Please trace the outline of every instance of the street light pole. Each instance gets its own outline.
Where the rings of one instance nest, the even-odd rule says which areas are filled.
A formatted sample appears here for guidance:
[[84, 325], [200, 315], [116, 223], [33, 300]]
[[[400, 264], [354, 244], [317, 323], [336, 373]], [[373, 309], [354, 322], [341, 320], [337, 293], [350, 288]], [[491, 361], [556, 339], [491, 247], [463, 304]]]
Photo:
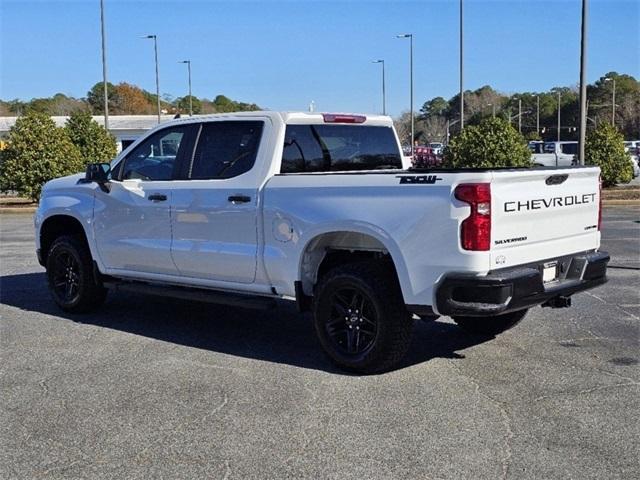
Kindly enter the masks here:
[[386, 101], [385, 80], [385, 62], [382, 58], [378, 60], [371, 62], [374, 63], [378, 63], [382, 64], [382, 97], [383, 115], [386, 115]]
[[492, 118], [495, 118], [495, 104], [493, 103], [489, 103], [484, 106], [491, 106], [492, 108]]
[[539, 122], [540, 116], [540, 102], [539, 95], [536, 95], [536, 108], [537, 106], [536, 113], [536, 134], [539, 134], [540, 130]]
[[558, 91], [558, 96], [557, 117], [557, 141], [560, 142], [561, 136], [561, 93], [562, 92]]
[[446, 144], [448, 147], [449, 143], [450, 131], [450, 127], [456, 124], [457, 123], [459, 123], [459, 120], [455, 120], [452, 122], [449, 120], [447, 120], [446, 127]]
[[522, 101], [520, 98], [518, 101], [518, 127], [519, 133], [522, 133], [522, 121], [521, 123], [522, 115]]
[[616, 81], [614, 77], [612, 80], [613, 84], [611, 85], [613, 86], [612, 93], [612, 125], [615, 126], [615, 120], [616, 100], [615, 101], [616, 93]]
[[414, 123], [414, 116], [413, 85], [413, 34], [404, 34], [400, 35], [397, 35], [397, 38], [410, 38], [410, 98], [411, 132], [411, 155], [413, 158], [414, 152], [414, 138], [415, 134]]
[[107, 78], [106, 51], [106, 37], [105, 32], [104, 9], [104, 0], [100, 0], [101, 22], [101, 31], [102, 53], [103, 86], [104, 118], [104, 126], [105, 130], [109, 131], [108, 95]]
[[193, 116], [192, 92], [191, 87], [191, 61], [189, 60], [186, 60], [178, 62], [179, 63], [187, 64], [188, 68], [188, 79], [189, 111], [189, 116]]
[[157, 104], [157, 109], [158, 123], [162, 122], [161, 121], [161, 107], [160, 100], [159, 77], [158, 60], [157, 39], [157, 35], [148, 35], [142, 38], [153, 39], [154, 43], [155, 63], [156, 86]]
[[459, 65], [460, 83], [460, 132], [464, 127], [464, 100], [463, 77], [463, 0], [460, 0], [459, 7], [459, 24], [460, 22], [459, 31], [459, 59], [460, 67]]
[[588, 4], [587, 0], [582, 0], [581, 36], [580, 74], [580, 114], [579, 151], [578, 160], [580, 165], [585, 165], [585, 160], [586, 122], [587, 110], [586, 105], [587, 97], [586, 66], [587, 22]]
[[612, 126], [615, 126], [615, 113], [616, 105], [615, 101], [616, 93], [616, 82], [615, 78], [609, 77], [608, 77], [604, 79], [604, 82], [607, 82], [612, 81], [612, 118], [611, 122]]

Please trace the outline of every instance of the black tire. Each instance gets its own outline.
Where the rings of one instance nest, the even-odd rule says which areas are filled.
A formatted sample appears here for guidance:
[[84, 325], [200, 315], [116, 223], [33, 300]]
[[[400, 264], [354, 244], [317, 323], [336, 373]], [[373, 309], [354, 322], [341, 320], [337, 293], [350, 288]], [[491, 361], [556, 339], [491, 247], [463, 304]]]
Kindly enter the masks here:
[[529, 309], [521, 310], [500, 315], [484, 317], [474, 317], [454, 316], [453, 319], [462, 329], [472, 334], [489, 335], [497, 335], [517, 325], [525, 316]]
[[107, 290], [94, 278], [92, 256], [85, 242], [73, 236], [61, 236], [56, 239], [49, 250], [47, 257], [46, 266], [49, 289], [55, 303], [64, 311], [75, 313], [87, 312], [101, 305], [106, 300]]
[[312, 308], [316, 333], [323, 349], [330, 359], [341, 368], [349, 371], [366, 374], [377, 373], [391, 369], [404, 357], [410, 345], [413, 325], [413, 321], [405, 306], [393, 268], [380, 262], [360, 262], [333, 268], [321, 278], [314, 295]]

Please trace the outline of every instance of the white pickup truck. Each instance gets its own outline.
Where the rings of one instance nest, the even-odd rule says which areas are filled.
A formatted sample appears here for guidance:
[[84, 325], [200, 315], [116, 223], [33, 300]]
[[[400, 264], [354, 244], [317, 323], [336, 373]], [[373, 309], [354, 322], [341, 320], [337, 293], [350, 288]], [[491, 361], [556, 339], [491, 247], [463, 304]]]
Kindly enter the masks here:
[[534, 141], [529, 143], [529, 147], [532, 151], [532, 162], [534, 166], [557, 167], [565, 167], [575, 165], [576, 154], [578, 153], [578, 141], [542, 142]]
[[366, 373], [388, 370], [401, 360], [409, 346], [414, 315], [429, 320], [446, 314], [470, 332], [495, 335], [516, 324], [533, 306], [567, 307], [572, 294], [605, 283], [608, 255], [600, 250], [599, 168], [525, 169], [407, 170], [396, 134], [389, 117], [339, 114], [256, 112], [195, 117], [161, 124], [108, 163], [89, 165], [86, 173], [49, 181], [44, 187], [35, 219], [37, 255], [46, 271], [53, 300], [67, 312], [83, 312], [102, 304], [110, 287], [257, 308], [272, 306], [276, 299], [295, 300], [301, 311], [311, 310], [320, 344], [331, 359], [343, 368]]

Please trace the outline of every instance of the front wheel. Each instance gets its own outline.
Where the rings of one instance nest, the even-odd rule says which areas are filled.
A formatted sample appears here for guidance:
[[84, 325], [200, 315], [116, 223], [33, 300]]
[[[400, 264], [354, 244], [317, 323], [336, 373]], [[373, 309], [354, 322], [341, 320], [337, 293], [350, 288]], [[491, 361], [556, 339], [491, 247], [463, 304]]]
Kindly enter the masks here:
[[56, 239], [51, 247], [47, 256], [46, 266], [49, 289], [56, 304], [63, 310], [74, 313], [86, 312], [102, 304], [106, 298], [107, 290], [101, 285], [97, 283], [93, 271], [93, 265], [90, 252], [85, 243], [76, 237], [68, 236], [63, 236]]
[[411, 316], [406, 309], [399, 285], [392, 267], [378, 262], [361, 262], [335, 268], [327, 273], [321, 280], [316, 290], [313, 302], [314, 324], [317, 335], [323, 349], [333, 362], [343, 369], [360, 373], [376, 373], [390, 369], [402, 359], [409, 348], [413, 324]]
[[484, 317], [476, 317], [454, 316], [453, 319], [462, 329], [470, 333], [484, 335], [497, 335], [517, 325], [526, 315], [528, 309], [521, 310], [500, 315]]

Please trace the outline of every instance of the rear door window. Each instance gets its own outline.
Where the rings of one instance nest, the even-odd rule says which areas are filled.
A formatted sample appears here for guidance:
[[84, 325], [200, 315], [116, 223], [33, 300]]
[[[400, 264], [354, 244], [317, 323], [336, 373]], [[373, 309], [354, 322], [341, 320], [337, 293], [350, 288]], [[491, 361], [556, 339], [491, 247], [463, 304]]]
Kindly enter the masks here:
[[577, 150], [578, 146], [577, 143], [571, 143], [569, 144], [562, 144], [560, 145], [562, 153], [565, 154], [569, 154], [573, 155], [577, 154]]
[[392, 127], [370, 126], [335, 125], [320, 125], [288, 125], [286, 129], [281, 170], [281, 173], [295, 173], [387, 169], [402, 169], [402, 164], [401, 156]]
[[193, 179], [220, 179], [236, 177], [252, 169], [255, 162], [264, 124], [262, 121], [221, 121], [204, 123], [198, 139], [197, 145], [188, 178]]

